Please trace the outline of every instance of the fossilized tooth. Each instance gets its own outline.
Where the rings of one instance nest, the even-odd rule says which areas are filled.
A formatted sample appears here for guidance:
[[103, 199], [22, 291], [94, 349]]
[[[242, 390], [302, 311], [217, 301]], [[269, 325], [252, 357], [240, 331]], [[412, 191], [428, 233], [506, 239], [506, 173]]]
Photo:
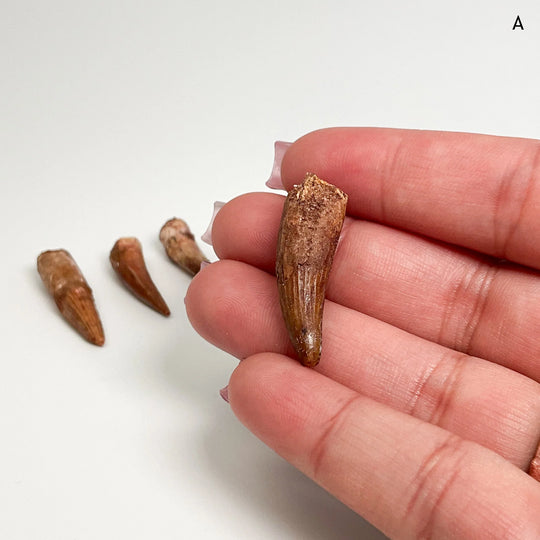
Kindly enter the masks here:
[[529, 469], [529, 475], [530, 475], [535, 479], [540, 482], [540, 445], [539, 445], [536, 451], [536, 452], [535, 456], [531, 462]]
[[185, 221], [178, 218], [172, 218], [165, 223], [161, 229], [159, 236], [160, 240], [165, 248], [167, 254], [171, 260], [184, 270], [193, 275], [197, 274], [201, 267], [201, 262], [209, 262], [201, 251], [196, 242], [194, 237]]
[[170, 311], [165, 301], [152, 280], [148, 272], [144, 259], [141, 245], [138, 239], [134, 237], [124, 237], [116, 241], [110, 253], [110, 261], [113, 268], [127, 288], [139, 299], [144, 303], [165, 316], [170, 316]]
[[37, 269], [47, 289], [54, 299], [63, 317], [88, 341], [99, 346], [103, 345], [105, 340], [102, 324], [95, 305], [92, 291], [70, 253], [63, 249], [43, 251], [37, 258]]
[[338, 188], [320, 179], [313, 174], [307, 174], [302, 184], [296, 186], [289, 192], [284, 205], [277, 246], [276, 272], [281, 309], [290, 338], [301, 364], [311, 367], [318, 365], [321, 356], [322, 322], [326, 285], [345, 215], [346, 206], [348, 197]]

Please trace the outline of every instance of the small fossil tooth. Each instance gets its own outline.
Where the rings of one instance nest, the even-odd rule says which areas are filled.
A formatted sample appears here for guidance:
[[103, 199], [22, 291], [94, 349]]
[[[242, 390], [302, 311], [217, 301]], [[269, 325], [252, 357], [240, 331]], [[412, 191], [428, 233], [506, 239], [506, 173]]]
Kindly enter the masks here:
[[202, 262], [209, 262], [200, 249], [195, 241], [194, 237], [185, 221], [178, 218], [172, 218], [165, 223], [160, 231], [159, 237], [170, 259], [181, 268], [192, 275], [198, 274]]
[[112, 267], [125, 285], [134, 295], [144, 303], [163, 315], [170, 316], [170, 311], [166, 303], [149, 275], [144, 259], [141, 244], [137, 238], [133, 237], [125, 237], [117, 240], [112, 249], [109, 257]]
[[326, 285], [344, 219], [348, 197], [340, 189], [320, 179], [316, 175], [308, 173], [302, 184], [296, 186], [289, 192], [284, 205], [277, 245], [276, 272], [281, 309], [291, 341], [301, 363], [306, 366], [313, 367], [319, 363], [321, 351], [322, 321]]
[[78, 332], [84, 338], [95, 345], [102, 346], [105, 340], [103, 329], [94, 301], [92, 291], [70, 253], [63, 249], [43, 251], [37, 258], [37, 269], [47, 289], [54, 299], [62, 315]]

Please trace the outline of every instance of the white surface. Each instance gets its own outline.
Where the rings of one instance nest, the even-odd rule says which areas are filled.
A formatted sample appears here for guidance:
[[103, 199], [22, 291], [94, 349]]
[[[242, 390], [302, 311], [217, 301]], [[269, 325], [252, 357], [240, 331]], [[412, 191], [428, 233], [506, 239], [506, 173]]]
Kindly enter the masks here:
[[[470, 131], [531, 137], [540, 137], [540, 8], [537, 0], [510, 6], [508, 2], [288, 1], [281, 2], [215, 1], [4, 1], [0, 3], [0, 151], [2, 262], [0, 417], [0, 537], [13, 540], [230, 538], [234, 539], [381, 539], [382, 535], [271, 452], [241, 426], [217, 394], [237, 362], [200, 339], [187, 322], [182, 301], [190, 279], [167, 261], [157, 237], [160, 226], [174, 215], [185, 218], [199, 237], [205, 229], [215, 200], [227, 200], [243, 192], [262, 190], [271, 169], [274, 139], [293, 140], [311, 129], [333, 125], [368, 125]], [[87, 344], [63, 322], [36, 274], [35, 259], [40, 251], [60, 246], [71, 251], [93, 288], [108, 340], [103, 350]], [[137, 235], [143, 244], [149, 269], [174, 314], [167, 320], [136, 301], [118, 284], [108, 262], [108, 253], [118, 236]], [[510, 30], [518, 13], [526, 30]]]

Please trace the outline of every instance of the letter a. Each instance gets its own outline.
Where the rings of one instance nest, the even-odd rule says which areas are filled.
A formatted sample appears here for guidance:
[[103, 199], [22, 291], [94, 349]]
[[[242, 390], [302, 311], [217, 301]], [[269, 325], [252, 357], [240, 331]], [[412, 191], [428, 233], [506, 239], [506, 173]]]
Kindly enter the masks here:
[[514, 30], [517, 28], [521, 28], [519, 29], [524, 30], [524, 28], [519, 15], [518, 15], [516, 19], [513, 27], [512, 30]]

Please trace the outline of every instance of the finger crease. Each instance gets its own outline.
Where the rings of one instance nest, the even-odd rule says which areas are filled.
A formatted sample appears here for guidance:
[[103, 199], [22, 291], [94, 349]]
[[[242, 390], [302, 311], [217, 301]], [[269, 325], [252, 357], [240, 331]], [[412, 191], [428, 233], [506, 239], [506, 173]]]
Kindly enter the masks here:
[[479, 282], [478, 293], [474, 295], [474, 301], [471, 313], [463, 328], [459, 349], [463, 352], [469, 354], [473, 346], [476, 333], [483, 320], [496, 276], [499, 271], [499, 267], [485, 264], [481, 264], [478, 269], [474, 274], [472, 278], [473, 291], [476, 290], [476, 286]]
[[[448, 302], [442, 318], [437, 341], [442, 344], [463, 352], [470, 353], [476, 332], [482, 321], [495, 278], [499, 270], [498, 266], [481, 263], [473, 271], [464, 273], [453, 290], [452, 295]], [[467, 300], [472, 294], [473, 300]]]
[[494, 251], [499, 257], [507, 259], [512, 257], [508, 252], [514, 242], [515, 235], [524, 216], [527, 207], [532, 196], [533, 188], [537, 180], [537, 172], [540, 167], [540, 144], [536, 146], [532, 161], [530, 171], [522, 188], [515, 191], [521, 195], [516, 197], [514, 217], [508, 224], [504, 233], [498, 234], [499, 224], [504, 224], [508, 219], [501, 219], [501, 213], [504, 209], [506, 201], [511, 200], [512, 188], [520, 178], [519, 169], [522, 164], [521, 160], [516, 166], [511, 174], [505, 176], [500, 183], [495, 203], [495, 209], [493, 214], [494, 242]]
[[[452, 350], [441, 356], [438, 362], [427, 369], [417, 388], [414, 392], [414, 396], [410, 406], [410, 413], [411, 415], [436, 425], [441, 425], [446, 414], [454, 400], [460, 386], [460, 382], [463, 376], [462, 372], [467, 363], [468, 356], [465, 354], [457, 354]], [[421, 403], [428, 403], [428, 413], [421, 414], [419, 410]], [[448, 371], [441, 379], [438, 375], [438, 373]]]
[[457, 435], [449, 434], [421, 463], [418, 472], [414, 477], [412, 493], [406, 506], [405, 516], [410, 519], [419, 519], [420, 525], [416, 538], [423, 539], [433, 538], [440, 509], [444, 499], [450, 491], [459, 474], [462, 462], [466, 454], [463, 442]]
[[338, 431], [343, 423], [348, 411], [351, 407], [362, 396], [358, 395], [354, 395], [342, 405], [334, 415], [333, 415], [325, 422], [327, 425], [315, 443], [311, 452], [310, 461], [312, 465], [313, 477], [315, 479], [319, 478], [320, 471], [328, 453], [334, 433]]
[[386, 219], [388, 214], [387, 203], [389, 194], [389, 188], [387, 178], [399, 178], [397, 172], [402, 152], [405, 143], [401, 137], [393, 148], [389, 157], [389, 164], [384, 168], [389, 172], [386, 174], [382, 174], [379, 179], [380, 187], [379, 186], [380, 192], [379, 198], [380, 202], [380, 219], [382, 223], [386, 223]]

